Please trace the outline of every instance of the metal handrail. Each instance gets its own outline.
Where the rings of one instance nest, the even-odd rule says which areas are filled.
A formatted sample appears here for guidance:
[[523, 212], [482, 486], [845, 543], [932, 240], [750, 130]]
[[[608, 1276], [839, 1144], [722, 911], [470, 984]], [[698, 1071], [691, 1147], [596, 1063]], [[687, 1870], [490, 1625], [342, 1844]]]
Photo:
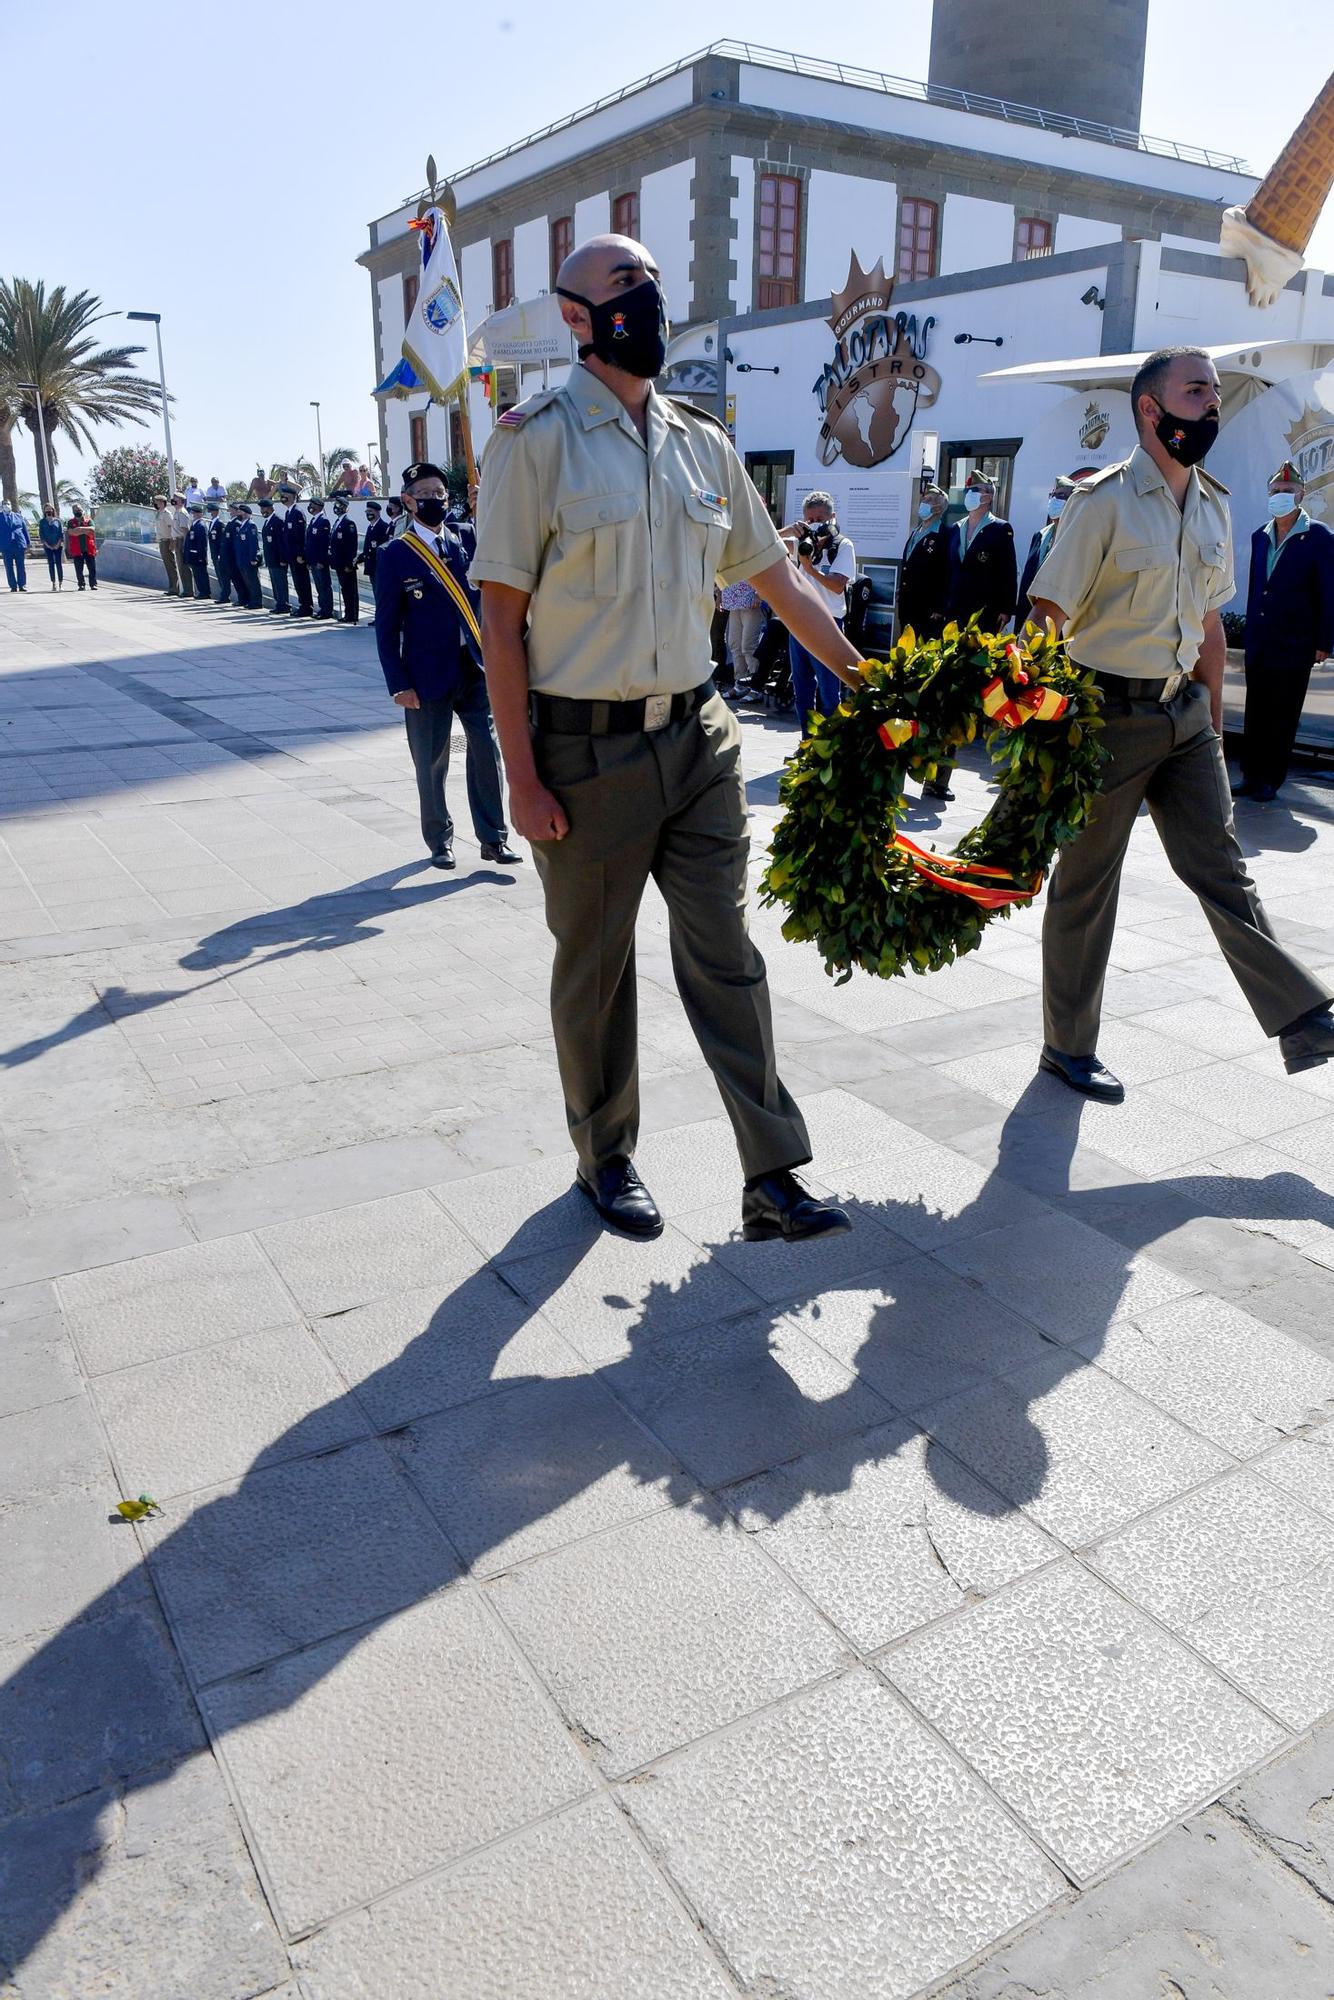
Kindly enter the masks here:
[[[809, 57], [734, 40], [722, 40], [659, 68], [448, 176], [451, 181], [461, 181], [667, 78], [679, 74], [712, 55], [820, 80], [829, 80], [898, 97], [964, 111], [1004, 121], [1238, 174], [1250, 172], [1242, 158], [951, 86], [935, 85], [839, 62]], [[404, 207], [426, 197], [425, 189], [404, 198]]]

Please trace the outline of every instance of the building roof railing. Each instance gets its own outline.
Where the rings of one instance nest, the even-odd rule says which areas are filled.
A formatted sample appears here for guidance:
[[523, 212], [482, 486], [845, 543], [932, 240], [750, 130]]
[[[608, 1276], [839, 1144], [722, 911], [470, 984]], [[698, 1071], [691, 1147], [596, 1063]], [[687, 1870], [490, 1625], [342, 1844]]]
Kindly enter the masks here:
[[[804, 56], [735, 40], [719, 40], [679, 60], [659, 68], [450, 175], [454, 182], [503, 161], [660, 81], [683, 72], [708, 57], [720, 57], [823, 81], [831, 81], [896, 97], [967, 112], [1015, 124], [1120, 147], [1180, 162], [1240, 174], [1248, 173], [1248, 165], [1239, 157], [980, 93], [905, 78], [835, 61]], [[405, 198], [404, 206], [423, 197], [426, 189]]]

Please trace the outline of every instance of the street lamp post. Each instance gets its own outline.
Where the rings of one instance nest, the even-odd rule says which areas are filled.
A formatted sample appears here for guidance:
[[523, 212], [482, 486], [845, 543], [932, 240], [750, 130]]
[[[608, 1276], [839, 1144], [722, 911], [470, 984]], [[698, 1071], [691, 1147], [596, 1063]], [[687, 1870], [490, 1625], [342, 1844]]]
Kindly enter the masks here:
[[378, 494], [378, 484], [374, 469], [375, 465], [374, 448], [373, 444], [368, 444], [367, 449], [368, 454], [366, 464], [373, 488]]
[[19, 382], [16, 386], [21, 393], [32, 393], [35, 399], [37, 412], [40, 466], [45, 472], [47, 491], [46, 498], [52, 505], [57, 501], [49, 450], [49, 442], [46, 434], [40, 389], [36, 382]]
[[160, 324], [161, 316], [157, 313], [131, 311], [125, 315], [128, 320], [150, 322], [155, 326], [167, 466], [166, 481], [168, 499], [175, 487], [175, 464], [172, 447], [171, 433]]
[[317, 482], [318, 490], [322, 493], [327, 477], [322, 444], [322, 433], [320, 419], [320, 401], [312, 399], [311, 406], [315, 411], [315, 416], [317, 431], [317, 450], [318, 454], [317, 475]]

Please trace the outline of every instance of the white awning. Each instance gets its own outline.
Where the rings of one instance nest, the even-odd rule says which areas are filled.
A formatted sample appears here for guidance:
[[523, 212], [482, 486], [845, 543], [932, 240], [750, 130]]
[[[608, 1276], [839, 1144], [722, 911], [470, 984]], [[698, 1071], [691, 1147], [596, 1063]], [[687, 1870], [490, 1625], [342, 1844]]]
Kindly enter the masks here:
[[[1215, 363], [1227, 394], [1231, 378], [1236, 389], [1244, 382], [1265, 388], [1282, 379], [1328, 365], [1334, 358], [1334, 343], [1270, 340], [1247, 344], [1205, 345], [1204, 350]], [[1101, 355], [1061, 361], [1031, 363], [987, 372], [977, 379], [987, 383], [1045, 385], [1069, 391], [1127, 387], [1150, 350], [1141, 353]]]

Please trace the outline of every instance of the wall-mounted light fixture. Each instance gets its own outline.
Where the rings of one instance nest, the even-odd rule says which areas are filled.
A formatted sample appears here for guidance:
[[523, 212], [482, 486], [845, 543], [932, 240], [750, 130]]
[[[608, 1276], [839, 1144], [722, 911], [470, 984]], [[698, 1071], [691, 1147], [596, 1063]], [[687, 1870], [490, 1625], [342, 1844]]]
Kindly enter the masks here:
[[1081, 296], [1081, 303], [1096, 306], [1100, 311], [1105, 310], [1106, 299], [1104, 295], [1100, 295], [1096, 284], [1091, 284]]
[[777, 375], [781, 372], [777, 365], [771, 366], [741, 362], [735, 364], [738, 373], [767, 372]]
[[982, 344], [992, 344], [1000, 348], [1004, 343], [1004, 338], [1000, 336], [977, 336], [967, 332], [954, 335], [954, 344], [961, 344], [977, 343]]

